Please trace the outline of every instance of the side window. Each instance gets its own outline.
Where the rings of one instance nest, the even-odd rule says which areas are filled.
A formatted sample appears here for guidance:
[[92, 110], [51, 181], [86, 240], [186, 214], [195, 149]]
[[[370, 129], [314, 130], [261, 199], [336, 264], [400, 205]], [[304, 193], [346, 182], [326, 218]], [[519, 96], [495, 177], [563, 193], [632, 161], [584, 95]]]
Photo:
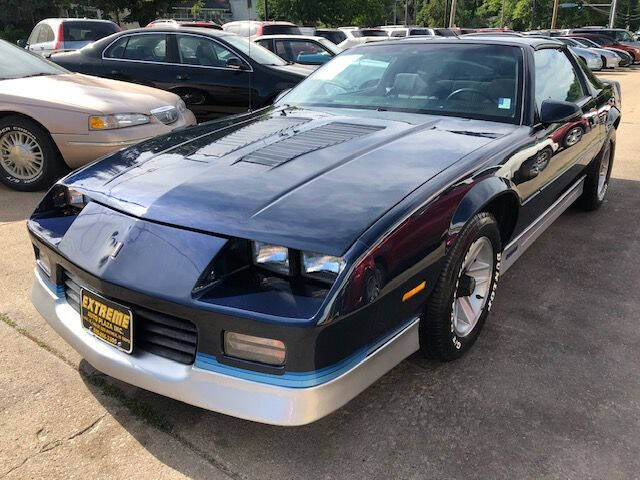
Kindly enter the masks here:
[[291, 53], [291, 61], [304, 64], [322, 64], [329, 60], [331, 56], [322, 46], [315, 42], [300, 40], [289, 40], [289, 49]]
[[276, 40], [275, 43], [275, 51], [276, 55], [277, 55], [285, 60], [289, 61], [293, 61], [290, 57], [290, 55], [287, 48], [288, 46], [286, 42], [281, 40]]
[[404, 30], [393, 30], [391, 34], [391, 37], [405, 37], [406, 35], [406, 31]]
[[115, 58], [117, 59], [122, 58], [128, 42], [130, 37], [130, 36], [126, 35], [121, 37], [105, 50], [103, 54], [104, 58]]
[[133, 35], [128, 37], [128, 41], [123, 53], [122, 58], [132, 60], [159, 62], [167, 62], [166, 34], [142, 34], [140, 35]]
[[27, 42], [31, 45], [38, 43], [38, 37], [43, 25], [37, 25], [32, 32]]
[[272, 41], [270, 40], [260, 40], [255, 43], [257, 43], [261, 46], [269, 50], [273, 51]]
[[536, 104], [539, 110], [543, 101], [549, 99], [553, 100], [575, 102], [584, 96], [582, 85], [573, 65], [568, 58], [562, 51], [554, 49], [544, 49], [535, 52], [534, 56], [535, 68], [535, 96]]
[[183, 35], [177, 36], [179, 58], [182, 64], [207, 66], [224, 68], [229, 58], [236, 57], [231, 51], [219, 44], [207, 38], [195, 36]]
[[55, 36], [52, 28], [48, 25], [44, 25], [43, 27], [44, 35], [44, 42], [51, 42], [55, 41]]

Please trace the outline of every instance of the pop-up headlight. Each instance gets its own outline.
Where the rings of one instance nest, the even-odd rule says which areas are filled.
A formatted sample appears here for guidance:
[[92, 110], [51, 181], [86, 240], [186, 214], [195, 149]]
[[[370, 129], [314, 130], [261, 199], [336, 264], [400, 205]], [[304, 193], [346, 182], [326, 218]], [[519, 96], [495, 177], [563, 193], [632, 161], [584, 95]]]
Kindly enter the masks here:
[[308, 252], [302, 252], [302, 269], [304, 275], [320, 280], [325, 281], [334, 282], [338, 275], [343, 269], [345, 265], [344, 259], [340, 257]]
[[283, 274], [289, 274], [289, 253], [288, 248], [266, 243], [258, 242], [252, 242], [253, 261], [255, 265]]

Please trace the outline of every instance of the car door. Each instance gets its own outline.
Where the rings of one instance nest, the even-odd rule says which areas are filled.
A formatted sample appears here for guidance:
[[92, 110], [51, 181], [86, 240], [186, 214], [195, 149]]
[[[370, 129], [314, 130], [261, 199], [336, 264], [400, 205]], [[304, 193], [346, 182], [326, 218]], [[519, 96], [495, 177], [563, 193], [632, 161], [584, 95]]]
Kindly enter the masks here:
[[545, 125], [538, 123], [533, 128], [533, 142], [528, 148], [521, 151], [519, 161], [514, 163], [513, 180], [526, 207], [524, 211], [534, 218], [548, 208], [581, 173], [584, 168], [597, 153], [602, 140], [602, 127], [595, 100], [590, 94], [580, 68], [575, 58], [568, 51], [566, 47], [541, 49], [534, 52], [534, 84], [536, 116], [545, 100], [565, 101], [575, 103], [582, 108], [582, 115], [569, 121]]
[[252, 68], [243, 58], [230, 47], [211, 37], [185, 33], [176, 35], [176, 48], [179, 65], [174, 68], [173, 91], [181, 96], [187, 105], [200, 120], [219, 117], [225, 115], [249, 111], [251, 94], [250, 85]]
[[103, 76], [118, 80], [141, 84], [157, 88], [168, 90], [174, 85], [175, 67], [172, 63], [176, 63], [175, 57], [170, 47], [171, 35], [164, 32], [146, 32], [121, 36], [104, 49], [102, 57]]

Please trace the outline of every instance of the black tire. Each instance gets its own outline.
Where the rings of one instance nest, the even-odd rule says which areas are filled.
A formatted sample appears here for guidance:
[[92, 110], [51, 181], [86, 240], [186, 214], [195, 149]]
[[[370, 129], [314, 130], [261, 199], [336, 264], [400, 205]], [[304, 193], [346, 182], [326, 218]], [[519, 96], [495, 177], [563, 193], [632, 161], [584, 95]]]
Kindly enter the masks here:
[[[62, 159], [48, 132], [34, 122], [17, 115], [10, 115], [0, 119], [0, 181], [11, 188], [22, 191], [36, 191], [48, 188], [68, 170]], [[19, 135], [30, 142], [34, 141], [42, 156], [41, 165], [32, 175], [26, 174], [21, 177], [12, 169], [8, 155], [11, 142], [12, 135]]]
[[[598, 209], [604, 201], [609, 186], [609, 182], [613, 166], [615, 147], [612, 141], [608, 140], [605, 144], [600, 152], [588, 168], [584, 186], [583, 193], [577, 201], [577, 205], [581, 208], [587, 211], [593, 211]], [[606, 180], [602, 187], [600, 185], [600, 172], [604, 162], [608, 162], [606, 165]]]
[[[501, 253], [502, 248], [500, 232], [496, 220], [490, 213], [482, 212], [471, 218], [460, 233], [455, 243], [448, 253], [438, 281], [428, 301], [423, 315], [420, 322], [420, 342], [422, 351], [426, 356], [443, 361], [448, 361], [456, 359], [463, 355], [475, 342], [484, 324], [493, 302], [499, 276]], [[493, 251], [493, 266], [489, 280], [488, 297], [482, 307], [481, 313], [473, 329], [463, 336], [458, 335], [454, 328], [453, 315], [453, 307], [462, 274], [461, 269], [466, 256], [472, 244], [483, 237], [489, 240]]]

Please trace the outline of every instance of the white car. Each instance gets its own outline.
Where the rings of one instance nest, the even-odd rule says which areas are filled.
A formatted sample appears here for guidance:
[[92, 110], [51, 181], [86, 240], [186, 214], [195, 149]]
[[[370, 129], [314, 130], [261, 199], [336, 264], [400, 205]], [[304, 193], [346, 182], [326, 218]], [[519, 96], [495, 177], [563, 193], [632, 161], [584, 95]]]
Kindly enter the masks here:
[[387, 40], [390, 39], [386, 31], [381, 29], [367, 28], [364, 29], [348, 27], [341, 27], [341, 30], [346, 34], [346, 39], [337, 46], [342, 50], [358, 45], [371, 42]]
[[77, 50], [95, 41], [120, 31], [120, 27], [113, 22], [105, 20], [66, 18], [48, 18], [38, 23], [33, 29], [27, 41], [18, 41], [19, 45], [35, 53], [48, 57], [53, 53]]

